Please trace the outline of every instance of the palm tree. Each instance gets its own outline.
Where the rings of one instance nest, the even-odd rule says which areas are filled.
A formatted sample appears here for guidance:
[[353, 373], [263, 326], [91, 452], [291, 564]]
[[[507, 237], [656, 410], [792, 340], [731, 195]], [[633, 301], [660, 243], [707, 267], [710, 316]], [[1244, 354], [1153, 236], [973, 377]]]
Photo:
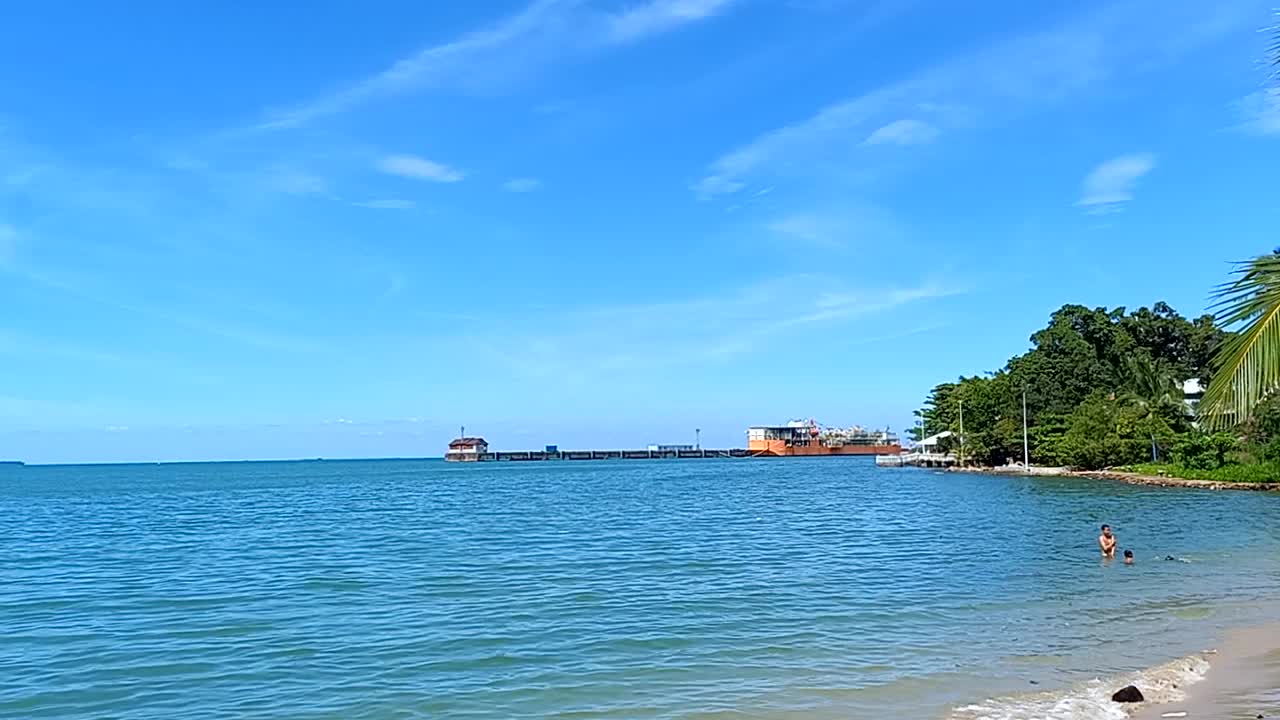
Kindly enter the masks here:
[[[1213, 428], [1221, 429], [1247, 421], [1258, 403], [1280, 389], [1280, 248], [1272, 253], [1239, 264], [1234, 272], [1236, 279], [1218, 287], [1215, 292], [1217, 322], [1224, 327], [1240, 326], [1240, 331], [1225, 341], [1214, 357], [1215, 374], [1198, 408], [1199, 417]], [[1268, 53], [1268, 63], [1272, 68], [1271, 80], [1280, 86], [1280, 12], [1278, 12]]]
[[1155, 430], [1155, 421], [1185, 413], [1179, 381], [1164, 365], [1142, 353], [1129, 356], [1126, 363], [1126, 386], [1124, 394], [1127, 399], [1140, 409], [1144, 420], [1148, 421], [1153, 462], [1158, 462], [1159, 456]]
[[1280, 389], [1280, 253], [1271, 253], [1237, 265], [1233, 273], [1235, 279], [1218, 287], [1214, 292], [1216, 320], [1225, 328], [1239, 328], [1238, 332], [1228, 338], [1213, 358], [1216, 370], [1199, 408], [1200, 418], [1213, 428], [1225, 428], [1247, 420], [1256, 406]]

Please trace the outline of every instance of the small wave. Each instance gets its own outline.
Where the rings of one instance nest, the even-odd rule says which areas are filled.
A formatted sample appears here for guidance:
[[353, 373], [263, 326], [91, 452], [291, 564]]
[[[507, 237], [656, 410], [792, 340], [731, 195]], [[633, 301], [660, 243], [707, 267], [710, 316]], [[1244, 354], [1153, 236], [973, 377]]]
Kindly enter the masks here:
[[1125, 720], [1136, 706], [1115, 703], [1109, 698], [1118, 689], [1130, 684], [1138, 686], [1148, 701], [1140, 705], [1172, 703], [1185, 699], [1183, 687], [1202, 680], [1210, 665], [1204, 654], [1197, 654], [1138, 672], [1107, 680], [1096, 679], [1061, 690], [1001, 696], [976, 704], [956, 708], [946, 716], [947, 720]]
[[1179, 619], [1190, 620], [1203, 619], [1214, 615], [1214, 608], [1206, 606], [1192, 606], [1183, 608], [1173, 611], [1172, 615]]

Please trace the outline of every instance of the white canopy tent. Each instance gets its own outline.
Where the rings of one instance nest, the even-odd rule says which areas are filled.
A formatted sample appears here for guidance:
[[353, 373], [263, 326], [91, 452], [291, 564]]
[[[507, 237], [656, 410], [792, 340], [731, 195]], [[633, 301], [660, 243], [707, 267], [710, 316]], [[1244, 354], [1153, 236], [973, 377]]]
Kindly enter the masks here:
[[951, 431], [943, 431], [943, 432], [933, 435], [922, 440], [919, 444], [925, 448], [936, 447], [941, 439], [948, 438], [955, 434]]

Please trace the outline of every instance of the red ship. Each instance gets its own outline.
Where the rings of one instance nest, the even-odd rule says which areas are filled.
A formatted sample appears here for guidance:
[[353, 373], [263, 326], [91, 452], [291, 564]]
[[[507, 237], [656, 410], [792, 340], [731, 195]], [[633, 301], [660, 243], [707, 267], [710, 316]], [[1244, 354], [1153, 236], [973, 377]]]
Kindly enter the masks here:
[[849, 428], [826, 428], [813, 421], [794, 420], [784, 425], [772, 426], [754, 426], [748, 429], [748, 451], [756, 455], [791, 456], [866, 455], [899, 454], [902, 450], [898, 437], [888, 430], [870, 430], [857, 426]]

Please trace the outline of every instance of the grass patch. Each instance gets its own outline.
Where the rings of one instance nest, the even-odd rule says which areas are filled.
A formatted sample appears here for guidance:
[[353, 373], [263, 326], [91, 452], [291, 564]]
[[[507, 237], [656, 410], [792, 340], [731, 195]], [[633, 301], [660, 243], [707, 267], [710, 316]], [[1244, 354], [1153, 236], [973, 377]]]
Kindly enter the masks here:
[[1134, 465], [1122, 468], [1126, 471], [1146, 475], [1163, 476], [1193, 480], [1248, 483], [1280, 482], [1280, 463], [1274, 462], [1265, 463], [1230, 464], [1214, 469], [1194, 469], [1175, 464], [1162, 464], [1149, 463]]

